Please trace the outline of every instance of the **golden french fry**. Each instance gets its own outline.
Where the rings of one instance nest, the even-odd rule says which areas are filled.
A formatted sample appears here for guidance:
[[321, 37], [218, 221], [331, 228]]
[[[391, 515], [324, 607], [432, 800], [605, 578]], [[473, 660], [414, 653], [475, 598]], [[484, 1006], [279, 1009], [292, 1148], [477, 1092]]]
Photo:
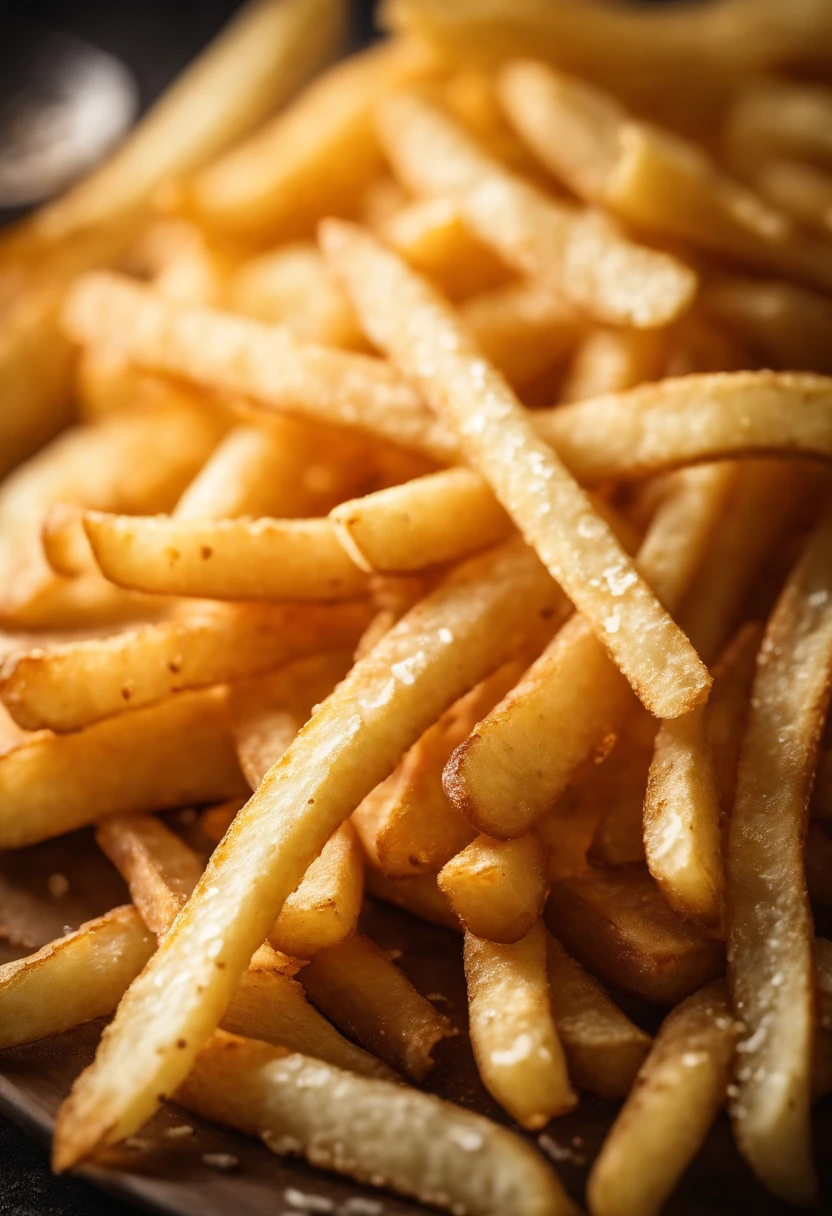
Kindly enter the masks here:
[[608, 219], [579, 213], [575, 208], [554, 199], [530, 183], [509, 172], [451, 118], [417, 95], [401, 93], [384, 100], [377, 117], [381, 142], [398, 178], [417, 195], [450, 195], [471, 230], [517, 271], [531, 276], [603, 322], [648, 328], [667, 325], [689, 306], [697, 283], [694, 273], [675, 258], [629, 242]]
[[415, 269], [432, 280], [452, 299], [460, 299], [503, 286], [509, 277], [509, 270], [503, 261], [469, 229], [454, 198], [443, 197], [421, 198], [398, 209], [376, 226], [369, 225]]
[[320, 855], [308, 868], [300, 885], [287, 899], [268, 935], [268, 940], [274, 949], [293, 957], [308, 958], [347, 939], [355, 932], [363, 898], [364, 878], [363, 854], [352, 824], [344, 823], [333, 835], [324, 847]]
[[[552, 1172], [529, 1146], [493, 1122], [411, 1088], [358, 1078], [298, 1055], [290, 1056], [257, 1042], [217, 1033], [204, 1048], [191, 1075], [177, 1093], [175, 1101], [198, 1114], [260, 1137], [272, 1152], [304, 1155], [311, 1163], [452, 1211], [462, 1207], [473, 1216], [499, 1216], [508, 1211], [524, 1212], [524, 1216], [575, 1216], [576, 1211]], [[471, 1169], [460, 1169], [460, 1152], [471, 1158]]]
[[116, 908], [44, 947], [35, 954], [0, 967], [0, 1045], [4, 1048], [62, 1032], [82, 1023], [113, 1012], [126, 989], [154, 952], [156, 943], [136, 909], [130, 905]]
[[576, 1088], [593, 1092], [610, 1101], [619, 1100], [627, 1095], [650, 1048], [650, 1037], [631, 1022], [594, 978], [569, 956], [557, 940], [547, 933], [547, 971], [554, 1018], [567, 1060], [570, 1077]]
[[288, 660], [325, 649], [338, 649], [358, 637], [368, 615], [367, 607], [358, 604], [270, 607], [254, 605], [210, 605], [187, 619], [170, 619], [103, 638], [69, 643], [9, 657], [3, 667], [0, 695], [13, 717], [28, 729], [76, 730], [125, 711], [138, 708], [187, 689], [199, 688], [273, 669]]
[[468, 932], [492, 943], [514, 943], [526, 935], [540, 918], [548, 891], [545, 854], [541, 840], [533, 832], [513, 840], [499, 841], [481, 835], [443, 866], [436, 880], [455, 913]]
[[496, 944], [465, 932], [464, 957], [468, 994], [469, 1032], [481, 1079], [494, 1098], [523, 1126], [534, 1131], [546, 1125], [551, 1118], [572, 1109], [578, 1102], [569, 1080], [564, 1053], [552, 1013], [547, 975], [547, 933], [539, 919], [522, 939], [509, 945]]
[[832, 306], [826, 296], [785, 280], [770, 279], [764, 280], [722, 275], [703, 284], [699, 301], [703, 310], [718, 323], [727, 326], [770, 366], [827, 373], [832, 372], [832, 358], [827, 341], [832, 318]]
[[802, 870], [808, 804], [820, 738], [832, 687], [832, 512], [825, 513], [813, 534], [806, 552], [790, 576], [769, 621], [760, 654], [741, 757], [727, 853], [727, 910], [729, 978], [735, 1011], [744, 1024], [732, 1117], [739, 1148], [754, 1170], [777, 1195], [798, 1202], [810, 1202], [816, 1188], [809, 1123], [812, 1043], [816, 1025], [812, 983], [814, 929]]
[[660, 1004], [674, 1004], [719, 974], [725, 962], [722, 944], [709, 938], [701, 928], [685, 920], [669, 907], [650, 875], [638, 866], [614, 871], [595, 870], [585, 876], [566, 879], [553, 885], [546, 908], [546, 923], [570, 954], [602, 981]]
[[475, 295], [460, 307], [461, 316], [483, 353], [506, 377], [513, 385], [522, 387], [563, 361], [575, 345], [584, 326], [577, 310], [559, 295], [536, 284], [518, 281]]
[[84, 527], [97, 564], [106, 578], [120, 587], [157, 594], [198, 597], [219, 600], [303, 600], [322, 601], [350, 599], [368, 594], [368, 578], [350, 559], [337, 538], [334, 526], [327, 519], [285, 520], [267, 518], [207, 521], [181, 520], [165, 516], [148, 517], [110, 515], [87, 511], [84, 516]]
[[613, 1126], [592, 1169], [588, 1185], [589, 1206], [594, 1216], [653, 1216], [661, 1211], [673, 1188], [698, 1151], [724, 1103], [738, 1031], [730, 1009], [723, 981], [718, 981], [690, 996], [668, 1015], [641, 1070], [631, 1094]]
[[[536, 557], [522, 545], [513, 544], [470, 562], [396, 624], [326, 700], [235, 821], [159, 955], [127, 994], [90, 1070], [81, 1076], [63, 1110], [55, 1157], [61, 1168], [92, 1152], [97, 1144], [127, 1136], [155, 1109], [161, 1092], [172, 1092], [187, 1073], [199, 1049], [221, 1017], [236, 982], [286, 900], [331, 835], [367, 793], [386, 777], [400, 756], [445, 708], [504, 659], [516, 628], [559, 602], [558, 591]], [[213, 926], [209, 941], [204, 932], [206, 922]], [[166, 975], [179, 977], [172, 987]], [[183, 1037], [188, 1048], [175, 1047]]]
[[359, 934], [338, 945], [318, 953], [301, 972], [300, 981], [312, 1002], [351, 1037], [399, 1071], [418, 1081], [423, 1081], [433, 1065], [432, 1053], [437, 1043], [454, 1032], [447, 1018], [439, 1014], [431, 1003], [418, 993], [404, 974], [366, 937]]
[[203, 869], [202, 861], [191, 848], [159, 820], [149, 815], [127, 817], [114, 816], [96, 826], [96, 842], [126, 881], [133, 901], [144, 923], [157, 938], [164, 937], [198, 881]]
[[234, 754], [223, 690], [209, 690], [180, 696], [91, 726], [72, 735], [56, 736], [43, 732], [25, 737], [19, 746], [0, 757], [0, 848], [17, 848], [67, 832], [112, 814], [159, 810], [202, 802], [214, 802], [244, 792], [245, 784]]
[[396, 256], [384, 250], [372, 237], [343, 223], [328, 220], [321, 231], [324, 250], [343, 279], [370, 336], [424, 392], [427, 398], [458, 436], [468, 457], [491, 484], [496, 495], [577, 607], [584, 612], [605, 647], [652, 711], [670, 717], [689, 710], [706, 697], [710, 679], [689, 644], [637, 572], [610, 529], [548, 446], [537, 438], [535, 430], [505, 381], [482, 357], [446, 303]]
[[185, 188], [185, 203], [207, 226], [247, 237], [285, 238], [307, 233], [321, 215], [355, 206], [362, 190], [380, 170], [381, 158], [372, 132], [371, 111], [378, 99], [391, 89], [428, 76], [436, 71], [436, 59], [426, 46], [407, 40], [392, 40], [333, 67], [285, 111], [249, 139], [201, 172]]
[[64, 307], [64, 324], [76, 341], [103, 343], [146, 368], [183, 377], [206, 387], [249, 397], [261, 406], [325, 423], [367, 429], [390, 442], [413, 446], [440, 459], [452, 457], [455, 445], [420, 403], [414, 391], [380, 360], [363, 355], [300, 342], [288, 328], [272, 326], [233, 314], [175, 304], [136, 282], [116, 275], [100, 273], [77, 280]]
[[54, 572], [68, 579], [97, 572], [83, 525], [84, 507], [72, 503], [56, 502], [45, 513], [41, 529], [42, 554]]
[[[505, 699], [478, 726], [451, 758], [445, 773], [445, 791], [480, 830], [497, 837], [522, 835], [555, 803], [578, 768], [615, 729], [629, 703], [627, 685], [582, 616], [570, 619]], [[666, 604], [674, 609], [694, 575], [722, 511], [734, 474], [728, 465], [686, 472], [655, 518], [638, 554], [639, 568]]]
[[577, 348], [560, 390], [560, 400], [564, 402], [578, 401], [630, 389], [657, 378], [668, 353], [668, 337], [660, 331], [599, 328], [590, 331]]
[[463, 930], [447, 900], [439, 889], [434, 874], [419, 874], [403, 878], [389, 879], [371, 866], [367, 866], [365, 877], [366, 891], [376, 899], [400, 908], [423, 920], [457, 932]]

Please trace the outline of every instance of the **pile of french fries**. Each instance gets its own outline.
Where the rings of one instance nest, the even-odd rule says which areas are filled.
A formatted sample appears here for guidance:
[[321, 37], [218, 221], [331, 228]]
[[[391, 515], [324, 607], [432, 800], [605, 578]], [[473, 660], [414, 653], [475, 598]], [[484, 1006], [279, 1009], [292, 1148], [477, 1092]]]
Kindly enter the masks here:
[[[585, 1203], [595, 1216], [658, 1214], [726, 1104], [739, 1152], [771, 1192], [794, 1205], [816, 1201], [811, 1103], [832, 1089], [832, 947], [815, 926], [832, 899], [832, 738], [823, 735], [832, 681], [832, 222], [832, 7], [824, 0], [722, 0], [659, 11], [587, 0], [389, 0], [386, 40], [334, 66], [349, 14], [345, 0], [252, 0], [98, 172], [0, 238], [0, 699], [0, 849], [21, 849], [86, 827], [127, 884], [131, 900], [0, 970], [0, 1047], [20, 1045], [115, 1013], [57, 1120], [53, 1163], [63, 1171], [136, 1133], [164, 1100], [262, 1139], [269, 1149], [469, 1216], [558, 1216], [579, 1210], [532, 1140], [420, 1090], [451, 1023], [358, 924], [365, 895], [443, 927], [465, 966], [471, 1043], [484, 1087], [519, 1127], [538, 1133], [589, 1092], [623, 1105], [591, 1170]], [[655, 1039], [620, 1008], [622, 994], [666, 1009]], [[198, 830], [182, 835], [161, 812], [196, 806]]]

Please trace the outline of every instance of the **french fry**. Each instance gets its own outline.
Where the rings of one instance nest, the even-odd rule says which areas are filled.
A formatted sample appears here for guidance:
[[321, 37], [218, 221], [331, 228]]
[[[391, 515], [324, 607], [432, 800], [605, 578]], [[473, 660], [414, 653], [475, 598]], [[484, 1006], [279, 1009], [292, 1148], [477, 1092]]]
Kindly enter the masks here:
[[341, 648], [357, 637], [368, 616], [363, 605], [270, 607], [245, 604], [209, 607], [184, 620], [171, 619], [99, 639], [75, 642], [13, 656], [6, 661], [0, 694], [13, 717], [28, 729], [76, 730], [131, 709], [136, 709], [187, 689], [204, 688], [230, 679], [254, 675], [311, 652]]
[[649, 328], [668, 324], [689, 306], [696, 286], [695, 274], [676, 259], [628, 241], [607, 219], [583, 215], [503, 168], [454, 120], [414, 94], [401, 93], [386, 99], [379, 108], [377, 120], [381, 142], [398, 178], [414, 193], [428, 196], [449, 195], [476, 236], [494, 249], [507, 264], [583, 308], [602, 322]]
[[604, 982], [660, 1004], [675, 1004], [720, 973], [725, 961], [722, 944], [710, 939], [700, 927], [686, 921], [668, 906], [650, 875], [639, 867], [611, 871], [595, 870], [583, 877], [575, 877], [553, 884], [547, 905], [545, 922], [574, 958]]
[[546, 1125], [552, 1117], [570, 1111], [578, 1102], [571, 1086], [563, 1050], [551, 1009], [547, 976], [547, 933], [539, 919], [523, 938], [509, 945], [499, 945], [465, 932], [464, 951], [471, 1041], [482, 1081], [494, 1098], [524, 1127], [534, 1131]]
[[[490, 1121], [411, 1088], [356, 1078], [298, 1055], [289, 1056], [258, 1043], [218, 1034], [208, 1044], [175, 1100], [190, 1110], [260, 1138], [273, 1152], [301, 1154], [314, 1164], [453, 1211], [462, 1207], [473, 1216], [497, 1216], [506, 1211], [522, 1211], [529, 1216], [575, 1216], [576, 1210], [553, 1174], [530, 1147]], [[471, 1157], [471, 1170], [460, 1170], [460, 1150]]]
[[[156, 1107], [160, 1093], [174, 1091], [220, 1018], [236, 982], [285, 901], [330, 836], [368, 792], [386, 777], [400, 756], [445, 708], [504, 659], [514, 629], [557, 604], [559, 596], [547, 573], [526, 547], [513, 544], [469, 563], [393, 627], [320, 708], [235, 821], [160, 954], [129, 991], [91, 1069], [82, 1075], [63, 1110], [55, 1157], [61, 1169], [89, 1154], [103, 1139], [111, 1142], [130, 1134]], [[204, 923], [213, 926], [210, 943], [204, 935]], [[174, 992], [165, 976], [178, 976]], [[184, 1037], [186, 1049], [174, 1046]]]
[[268, 935], [268, 939], [274, 950], [298, 958], [308, 958], [347, 939], [355, 932], [363, 898], [364, 878], [363, 854], [352, 824], [346, 823], [339, 827], [324, 847], [320, 855], [309, 867], [300, 886], [287, 899]]
[[638, 229], [688, 241], [695, 247], [723, 254], [759, 269], [776, 271], [825, 290], [832, 284], [832, 251], [824, 242], [798, 232], [791, 220], [722, 172], [701, 148], [667, 130], [633, 120], [611, 96], [578, 80], [557, 73], [542, 64], [526, 61], [509, 65], [501, 74], [501, 93], [511, 118], [545, 165], [586, 201], [604, 206]]
[[360, 221], [372, 230], [377, 231], [400, 210], [407, 206], [409, 201], [407, 194], [391, 175], [383, 172], [371, 182], [362, 193], [359, 208]]
[[627, 1095], [650, 1048], [650, 1037], [632, 1023], [611, 999], [599, 983], [569, 956], [557, 940], [547, 933], [547, 969], [553, 1013], [559, 1037], [565, 1052], [571, 1079], [576, 1088], [593, 1092], [610, 1101], [619, 1100]]
[[641, 1070], [633, 1090], [611, 1130], [594, 1165], [588, 1185], [589, 1206], [594, 1216], [649, 1216], [660, 1212], [677, 1182], [698, 1151], [724, 1103], [738, 1031], [730, 1009], [723, 981], [718, 981], [690, 996], [668, 1015]]
[[366, 937], [359, 934], [338, 945], [318, 953], [301, 972], [300, 981], [312, 1002], [351, 1037], [399, 1071], [417, 1081], [423, 1081], [433, 1066], [432, 1051], [441, 1039], [455, 1033], [448, 1019], [438, 1013], [431, 1003], [418, 993], [404, 974]]
[[159, 810], [202, 802], [215, 802], [244, 792], [245, 784], [234, 753], [223, 690], [208, 690], [177, 697], [62, 737], [37, 732], [0, 757], [0, 848], [16, 848], [53, 837], [113, 814]]
[[493, 706], [516, 680], [523, 670], [523, 660], [516, 660], [503, 665], [458, 701], [430, 727], [405, 755], [393, 774], [371, 793], [353, 813], [352, 819], [370, 863], [390, 878], [400, 878], [420, 873], [435, 873], [473, 840], [474, 832], [469, 822], [449, 801], [442, 788], [442, 771], [451, 752], [468, 734], [481, 715]]
[[378, 234], [416, 270], [430, 278], [452, 299], [461, 299], [499, 288], [509, 280], [509, 270], [503, 261], [469, 229], [454, 198], [445, 196], [418, 199], [398, 209], [375, 228]]
[[[598, 820], [587, 855], [590, 864], [603, 867], [625, 866], [645, 862], [644, 805], [657, 734], [657, 721], [635, 705], [622, 715], [610, 755], [602, 756], [600, 763], [580, 775], [576, 784], [579, 797], [587, 807], [595, 805]], [[556, 822], [560, 809], [558, 803], [550, 814]]]
[[506, 377], [511, 384], [522, 387], [564, 360], [576, 343], [583, 326], [577, 310], [560, 296], [537, 285], [519, 281], [478, 294], [467, 301], [460, 308], [461, 316], [483, 353]]
[[198, 597], [219, 600], [303, 600], [322, 601], [350, 599], [368, 594], [368, 579], [348, 557], [329, 520], [227, 519], [212, 521], [183, 521], [164, 516], [146, 517], [115, 515], [86, 511], [83, 522], [95, 559], [105, 577], [120, 587], [157, 594]]
[[699, 301], [703, 310], [719, 323], [727, 325], [771, 366], [797, 370], [810, 369], [825, 373], [832, 371], [832, 360], [826, 341], [832, 319], [832, 306], [825, 296], [784, 280], [762, 280], [723, 275], [703, 283]]
[[440, 459], [452, 456], [455, 447], [414, 394], [380, 359], [300, 342], [289, 330], [218, 311], [177, 305], [127, 278], [101, 273], [77, 280], [64, 308], [64, 324], [75, 341], [102, 343], [150, 369], [180, 376], [203, 386], [249, 397], [265, 408], [333, 424], [366, 429], [394, 443], [413, 446]]
[[397, 258], [359, 229], [329, 220], [322, 230], [323, 249], [343, 279], [363, 323], [373, 339], [419, 387], [458, 436], [465, 451], [577, 607], [587, 615], [595, 632], [651, 710], [669, 717], [690, 710], [706, 696], [710, 679], [687, 641], [639, 575], [611, 531], [545, 443], [541, 442], [506, 382], [484, 360], [441, 298]]
[[184, 204], [211, 228], [263, 239], [282, 239], [308, 233], [320, 215], [355, 206], [360, 193], [381, 168], [381, 157], [374, 139], [370, 117], [373, 106], [390, 89], [430, 76], [436, 69], [435, 56], [423, 45], [396, 39], [333, 67], [295, 103], [246, 141], [200, 173], [186, 187]]
[[96, 826], [96, 842], [127, 882], [133, 902], [146, 926], [158, 938], [164, 937], [199, 879], [203, 866], [197, 854], [159, 820], [149, 815], [114, 816]]
[[83, 525], [84, 507], [71, 503], [55, 502], [45, 513], [41, 529], [41, 540], [44, 557], [53, 571], [63, 577], [70, 578], [97, 573]]
[[832, 229], [832, 174], [798, 160], [776, 159], [767, 162], [759, 167], [753, 176], [754, 185], [759, 192], [770, 204], [820, 236], [828, 238]]
[[722, 655], [714, 671], [714, 683], [707, 709], [707, 726], [708, 742], [712, 755], [722, 812], [728, 816], [733, 808], [741, 746], [747, 718], [758, 653], [762, 642], [764, 629], [759, 622], [749, 622], [740, 629]]
[[[566, 623], [508, 696], [475, 729], [467, 741], [453, 754], [445, 773], [445, 792], [480, 830], [499, 838], [523, 834], [555, 803], [578, 768], [615, 729], [629, 702], [627, 685], [584, 619], [577, 615]], [[695, 572], [722, 511], [734, 476], [730, 466], [686, 472], [676, 495], [671, 495], [658, 513], [637, 557], [642, 572], [666, 604], [675, 608]]]
[[460, 933], [462, 928], [449, 903], [440, 890], [433, 874], [420, 874], [398, 879], [389, 879], [369, 865], [364, 876], [367, 893], [376, 899], [400, 908], [423, 920]]
[[[68, 1030], [79, 1024], [113, 1012], [127, 987], [155, 951], [155, 940], [135, 908], [130, 905], [116, 908], [41, 949], [35, 954], [0, 967], [0, 1046], [5, 1048]], [[86, 982], [78, 982], [83, 975]]]
[[750, 82], [735, 98], [727, 114], [722, 143], [727, 157], [745, 171], [775, 157], [784, 155], [827, 164], [832, 153], [829, 124], [832, 113], [832, 98], [828, 89], [820, 85], [792, 81], [768, 79], [764, 81]]
[[534, 833], [513, 840], [498, 841], [481, 835], [444, 865], [438, 876], [438, 885], [466, 930], [477, 937], [493, 943], [514, 943], [523, 938], [540, 918], [548, 891], [545, 855], [542, 843]]
[[805, 553], [791, 575], [769, 621], [761, 652], [741, 758], [727, 852], [727, 908], [729, 979], [734, 1007], [745, 1028], [738, 1048], [742, 1057], [737, 1074], [738, 1094], [731, 1107], [737, 1145], [754, 1170], [777, 1195], [808, 1203], [816, 1190], [809, 1123], [812, 1042], [815, 1031], [813, 981], [813, 927], [802, 867], [808, 803], [820, 739], [832, 686], [832, 513], [826, 512], [814, 532]]
[[560, 391], [560, 400], [564, 402], [580, 401], [614, 392], [625, 391], [643, 383], [655, 380], [667, 355], [667, 336], [660, 331], [599, 328], [590, 331], [577, 348]]

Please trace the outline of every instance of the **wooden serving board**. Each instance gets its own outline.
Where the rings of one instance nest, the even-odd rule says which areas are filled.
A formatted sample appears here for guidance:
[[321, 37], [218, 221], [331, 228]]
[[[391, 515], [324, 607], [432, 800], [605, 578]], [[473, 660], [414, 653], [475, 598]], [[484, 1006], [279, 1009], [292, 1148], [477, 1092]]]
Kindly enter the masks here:
[[[416, 1216], [427, 1211], [417, 1204], [365, 1188], [291, 1160], [274, 1156], [261, 1144], [167, 1106], [132, 1140], [78, 1173], [91, 1184], [150, 1211], [189, 1216], [293, 1216], [324, 1212], [336, 1216]], [[454, 1020], [461, 1033], [440, 1045], [430, 1090], [499, 1121], [508, 1122], [480, 1085], [465, 1030], [465, 995], [458, 939], [451, 933], [425, 925], [394, 909], [368, 904], [364, 927], [406, 972], [416, 986]], [[0, 858], [0, 908], [17, 907], [18, 927], [36, 925], [28, 932], [55, 934], [54, 923], [76, 924], [122, 898], [108, 863], [93, 849], [89, 836], [81, 833], [68, 845], [44, 845]], [[98, 1022], [39, 1043], [0, 1052], [0, 1111], [45, 1145], [50, 1140], [56, 1113], [75, 1076], [92, 1059], [102, 1024]], [[778, 1202], [760, 1188], [734, 1150], [727, 1121], [721, 1118], [666, 1210], [669, 1216], [732, 1216], [751, 1211], [757, 1216], [782, 1216], [794, 1210]], [[577, 1111], [553, 1122], [542, 1136], [528, 1138], [551, 1159], [571, 1193], [581, 1199], [589, 1167], [615, 1114], [615, 1108], [585, 1094]], [[818, 1158], [832, 1195], [832, 1101], [817, 1110]], [[47, 878], [58, 867], [71, 884], [63, 903], [48, 894]], [[653, 1029], [656, 1010], [627, 1010]], [[168, 1134], [184, 1125], [195, 1129], [185, 1137]], [[223, 1159], [235, 1158], [234, 1169], [218, 1168]], [[38, 917], [31, 913], [40, 899]]]

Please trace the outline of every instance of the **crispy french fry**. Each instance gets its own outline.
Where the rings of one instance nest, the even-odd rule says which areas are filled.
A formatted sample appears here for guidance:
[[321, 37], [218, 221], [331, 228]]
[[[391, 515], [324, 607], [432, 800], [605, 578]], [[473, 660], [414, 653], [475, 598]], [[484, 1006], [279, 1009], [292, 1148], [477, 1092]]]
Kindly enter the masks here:
[[[602, 762], [580, 776], [577, 783], [582, 801], [597, 808], [598, 821], [587, 856], [591, 865], [615, 867], [645, 862], [644, 819], [644, 805], [657, 731], [657, 721], [634, 706], [623, 715], [610, 754], [603, 758]], [[559, 803], [550, 814], [557, 821]]]
[[699, 301], [703, 310], [718, 323], [726, 325], [770, 366], [797, 370], [808, 369], [827, 374], [832, 371], [832, 356], [826, 341], [832, 321], [832, 306], [826, 296], [784, 280], [749, 279], [738, 276], [720, 276], [703, 284]]
[[812, 1042], [815, 1030], [813, 982], [813, 927], [802, 867], [808, 802], [832, 681], [832, 515], [827, 512], [817, 527], [803, 557], [791, 575], [769, 621], [761, 651], [741, 757], [727, 853], [727, 907], [729, 978], [734, 1006], [745, 1027], [739, 1048], [742, 1058], [737, 1074], [738, 1094], [731, 1107], [738, 1146], [755, 1171], [777, 1195], [808, 1203], [816, 1190], [809, 1123]]
[[81, 1023], [112, 1013], [129, 984], [140, 971], [155, 950], [155, 940], [135, 908], [130, 905], [116, 908], [41, 949], [35, 954], [0, 967], [0, 1046], [5, 1048], [68, 1030]]
[[371, 111], [377, 100], [389, 90], [433, 74], [436, 67], [435, 56], [423, 45], [395, 39], [331, 68], [298, 101], [246, 141], [197, 175], [186, 188], [186, 203], [209, 227], [264, 238], [291, 237], [308, 232], [322, 214], [355, 206], [361, 192], [381, 168], [381, 158], [372, 132]]
[[398, 879], [389, 879], [369, 865], [365, 874], [366, 891], [376, 899], [400, 908], [423, 920], [457, 932], [463, 931], [459, 921], [439, 887], [433, 874], [420, 874]]
[[285, 954], [300, 958], [308, 958], [347, 939], [355, 932], [363, 898], [364, 876], [363, 854], [352, 824], [344, 823], [333, 835], [324, 847], [320, 855], [308, 868], [300, 885], [286, 901], [268, 935], [268, 939], [273, 948]]
[[[199, 1049], [221, 1017], [236, 982], [286, 900], [329, 837], [368, 792], [387, 776], [399, 757], [448, 706], [505, 658], [513, 630], [556, 605], [560, 596], [542, 566], [523, 545], [513, 544], [469, 563], [393, 627], [320, 708], [235, 821], [160, 954], [126, 996], [91, 1069], [80, 1077], [62, 1115], [55, 1156], [60, 1168], [92, 1152], [97, 1144], [127, 1136], [154, 1110], [161, 1092], [171, 1092], [181, 1083]], [[204, 935], [204, 923], [213, 926], [210, 943]], [[178, 975], [174, 993], [165, 976]], [[183, 1037], [189, 1046], [180, 1050], [174, 1045]]]
[[414, 446], [441, 459], [451, 457], [455, 446], [409, 388], [380, 359], [300, 342], [288, 329], [217, 311], [178, 305], [124, 277], [101, 273], [77, 280], [64, 308], [64, 324], [75, 340], [102, 342], [143, 366], [183, 377], [203, 386], [249, 397], [264, 407], [326, 423], [368, 429], [391, 442]]
[[[287, 1056], [260, 1043], [218, 1034], [204, 1048], [193, 1072], [175, 1097], [177, 1102], [196, 1113], [261, 1138], [273, 1152], [300, 1154], [314, 1164], [453, 1211], [462, 1207], [473, 1216], [498, 1216], [507, 1211], [521, 1211], [528, 1216], [575, 1216], [576, 1210], [553, 1174], [527, 1145], [490, 1121], [411, 1088], [357, 1078], [299, 1056]], [[471, 1158], [472, 1170], [460, 1170], [460, 1150]]]
[[367, 609], [360, 604], [272, 607], [245, 605], [212, 606], [184, 620], [172, 619], [100, 639], [74, 642], [7, 658], [0, 695], [15, 719], [28, 729], [74, 730], [189, 689], [205, 687], [231, 679], [258, 674], [306, 653], [341, 648], [357, 637], [367, 619]]
[[545, 1126], [553, 1116], [565, 1113], [578, 1103], [571, 1086], [563, 1050], [552, 1013], [547, 976], [547, 933], [539, 919], [524, 937], [510, 945], [498, 945], [465, 932], [464, 957], [468, 997], [470, 1037], [482, 1081], [494, 1098], [524, 1127], [534, 1130]]
[[632, 1023], [611, 999], [599, 983], [567, 954], [559, 942], [547, 932], [547, 971], [554, 1018], [567, 1060], [570, 1077], [576, 1088], [593, 1092], [608, 1100], [615, 1101], [627, 1096], [650, 1047], [650, 1037]]
[[343, 223], [328, 221], [321, 232], [324, 249], [347, 287], [363, 323], [373, 339], [419, 387], [458, 436], [469, 459], [479, 468], [510, 515], [578, 608], [583, 611], [606, 648], [652, 712], [671, 717], [687, 711], [706, 697], [710, 679], [684, 636], [639, 575], [612, 532], [546, 444], [540, 441], [506, 382], [482, 357], [449, 308], [428, 284], [366, 234]]
[[661, 331], [619, 330], [598, 327], [590, 331], [577, 348], [560, 391], [560, 400], [564, 402], [578, 401], [633, 388], [645, 382], [655, 380], [667, 356], [668, 338]]
[[651, 1216], [660, 1212], [677, 1182], [698, 1151], [724, 1103], [738, 1031], [729, 1006], [723, 981], [718, 981], [692, 995], [668, 1015], [641, 1070], [632, 1093], [608, 1135], [592, 1171], [588, 1186], [589, 1205], [594, 1216]]
[[500, 288], [509, 278], [509, 270], [503, 261], [468, 228], [455, 200], [447, 196], [419, 199], [400, 208], [377, 226], [375, 231], [415, 269], [432, 280], [452, 299], [460, 299]]
[[[629, 703], [627, 685], [584, 619], [577, 615], [564, 626], [508, 696], [477, 726], [467, 741], [453, 754], [445, 773], [445, 791], [480, 830], [497, 837], [520, 835], [529, 829], [555, 803], [578, 768], [615, 729]], [[657, 515], [638, 554], [639, 568], [666, 604], [674, 608], [692, 579], [722, 511], [733, 479], [733, 469], [725, 465], [685, 473], [676, 494], [669, 497]]]
[[689, 306], [697, 283], [694, 273], [675, 258], [629, 242], [611, 222], [599, 216], [583, 215], [506, 170], [451, 118], [416, 95], [402, 93], [386, 99], [380, 106], [377, 120], [382, 143], [395, 172], [407, 188], [420, 195], [451, 195], [469, 228], [517, 271], [535, 278], [603, 322], [649, 328], [668, 324]]
[[569, 878], [553, 885], [546, 908], [546, 923], [570, 954], [602, 981], [660, 1004], [674, 1004], [720, 973], [725, 960], [722, 944], [710, 939], [701, 928], [683, 919], [669, 907], [647, 871], [637, 867], [613, 871], [596, 870], [583, 877]]
[[203, 869], [202, 862], [195, 852], [159, 820], [150, 815], [128, 816], [114, 816], [96, 826], [96, 842], [127, 882], [132, 899], [144, 923], [157, 938], [164, 937], [198, 881]]
[[545, 854], [541, 840], [533, 832], [514, 840], [498, 841], [481, 835], [444, 865], [438, 876], [438, 885], [466, 930], [478, 937], [494, 943], [514, 943], [526, 935], [540, 918], [548, 891]]
[[418, 993], [404, 974], [366, 937], [359, 934], [338, 945], [317, 954], [301, 972], [300, 979], [307, 994], [314, 1004], [349, 1035], [393, 1067], [418, 1081], [423, 1081], [433, 1065], [432, 1053], [437, 1043], [454, 1032], [448, 1019], [438, 1013], [431, 1003]]
[[245, 784], [234, 754], [223, 690], [207, 690], [174, 698], [65, 736], [36, 733], [0, 758], [0, 848], [17, 848], [67, 832], [112, 814], [157, 810], [203, 802], [214, 802], [244, 792]]
[[323, 601], [349, 599], [368, 594], [368, 577], [349, 559], [329, 520], [227, 519], [212, 521], [178, 520], [166, 516], [146, 517], [115, 515], [86, 511], [83, 524], [95, 558], [104, 576], [120, 587], [158, 594], [199, 597], [217, 600], [302, 600]]

